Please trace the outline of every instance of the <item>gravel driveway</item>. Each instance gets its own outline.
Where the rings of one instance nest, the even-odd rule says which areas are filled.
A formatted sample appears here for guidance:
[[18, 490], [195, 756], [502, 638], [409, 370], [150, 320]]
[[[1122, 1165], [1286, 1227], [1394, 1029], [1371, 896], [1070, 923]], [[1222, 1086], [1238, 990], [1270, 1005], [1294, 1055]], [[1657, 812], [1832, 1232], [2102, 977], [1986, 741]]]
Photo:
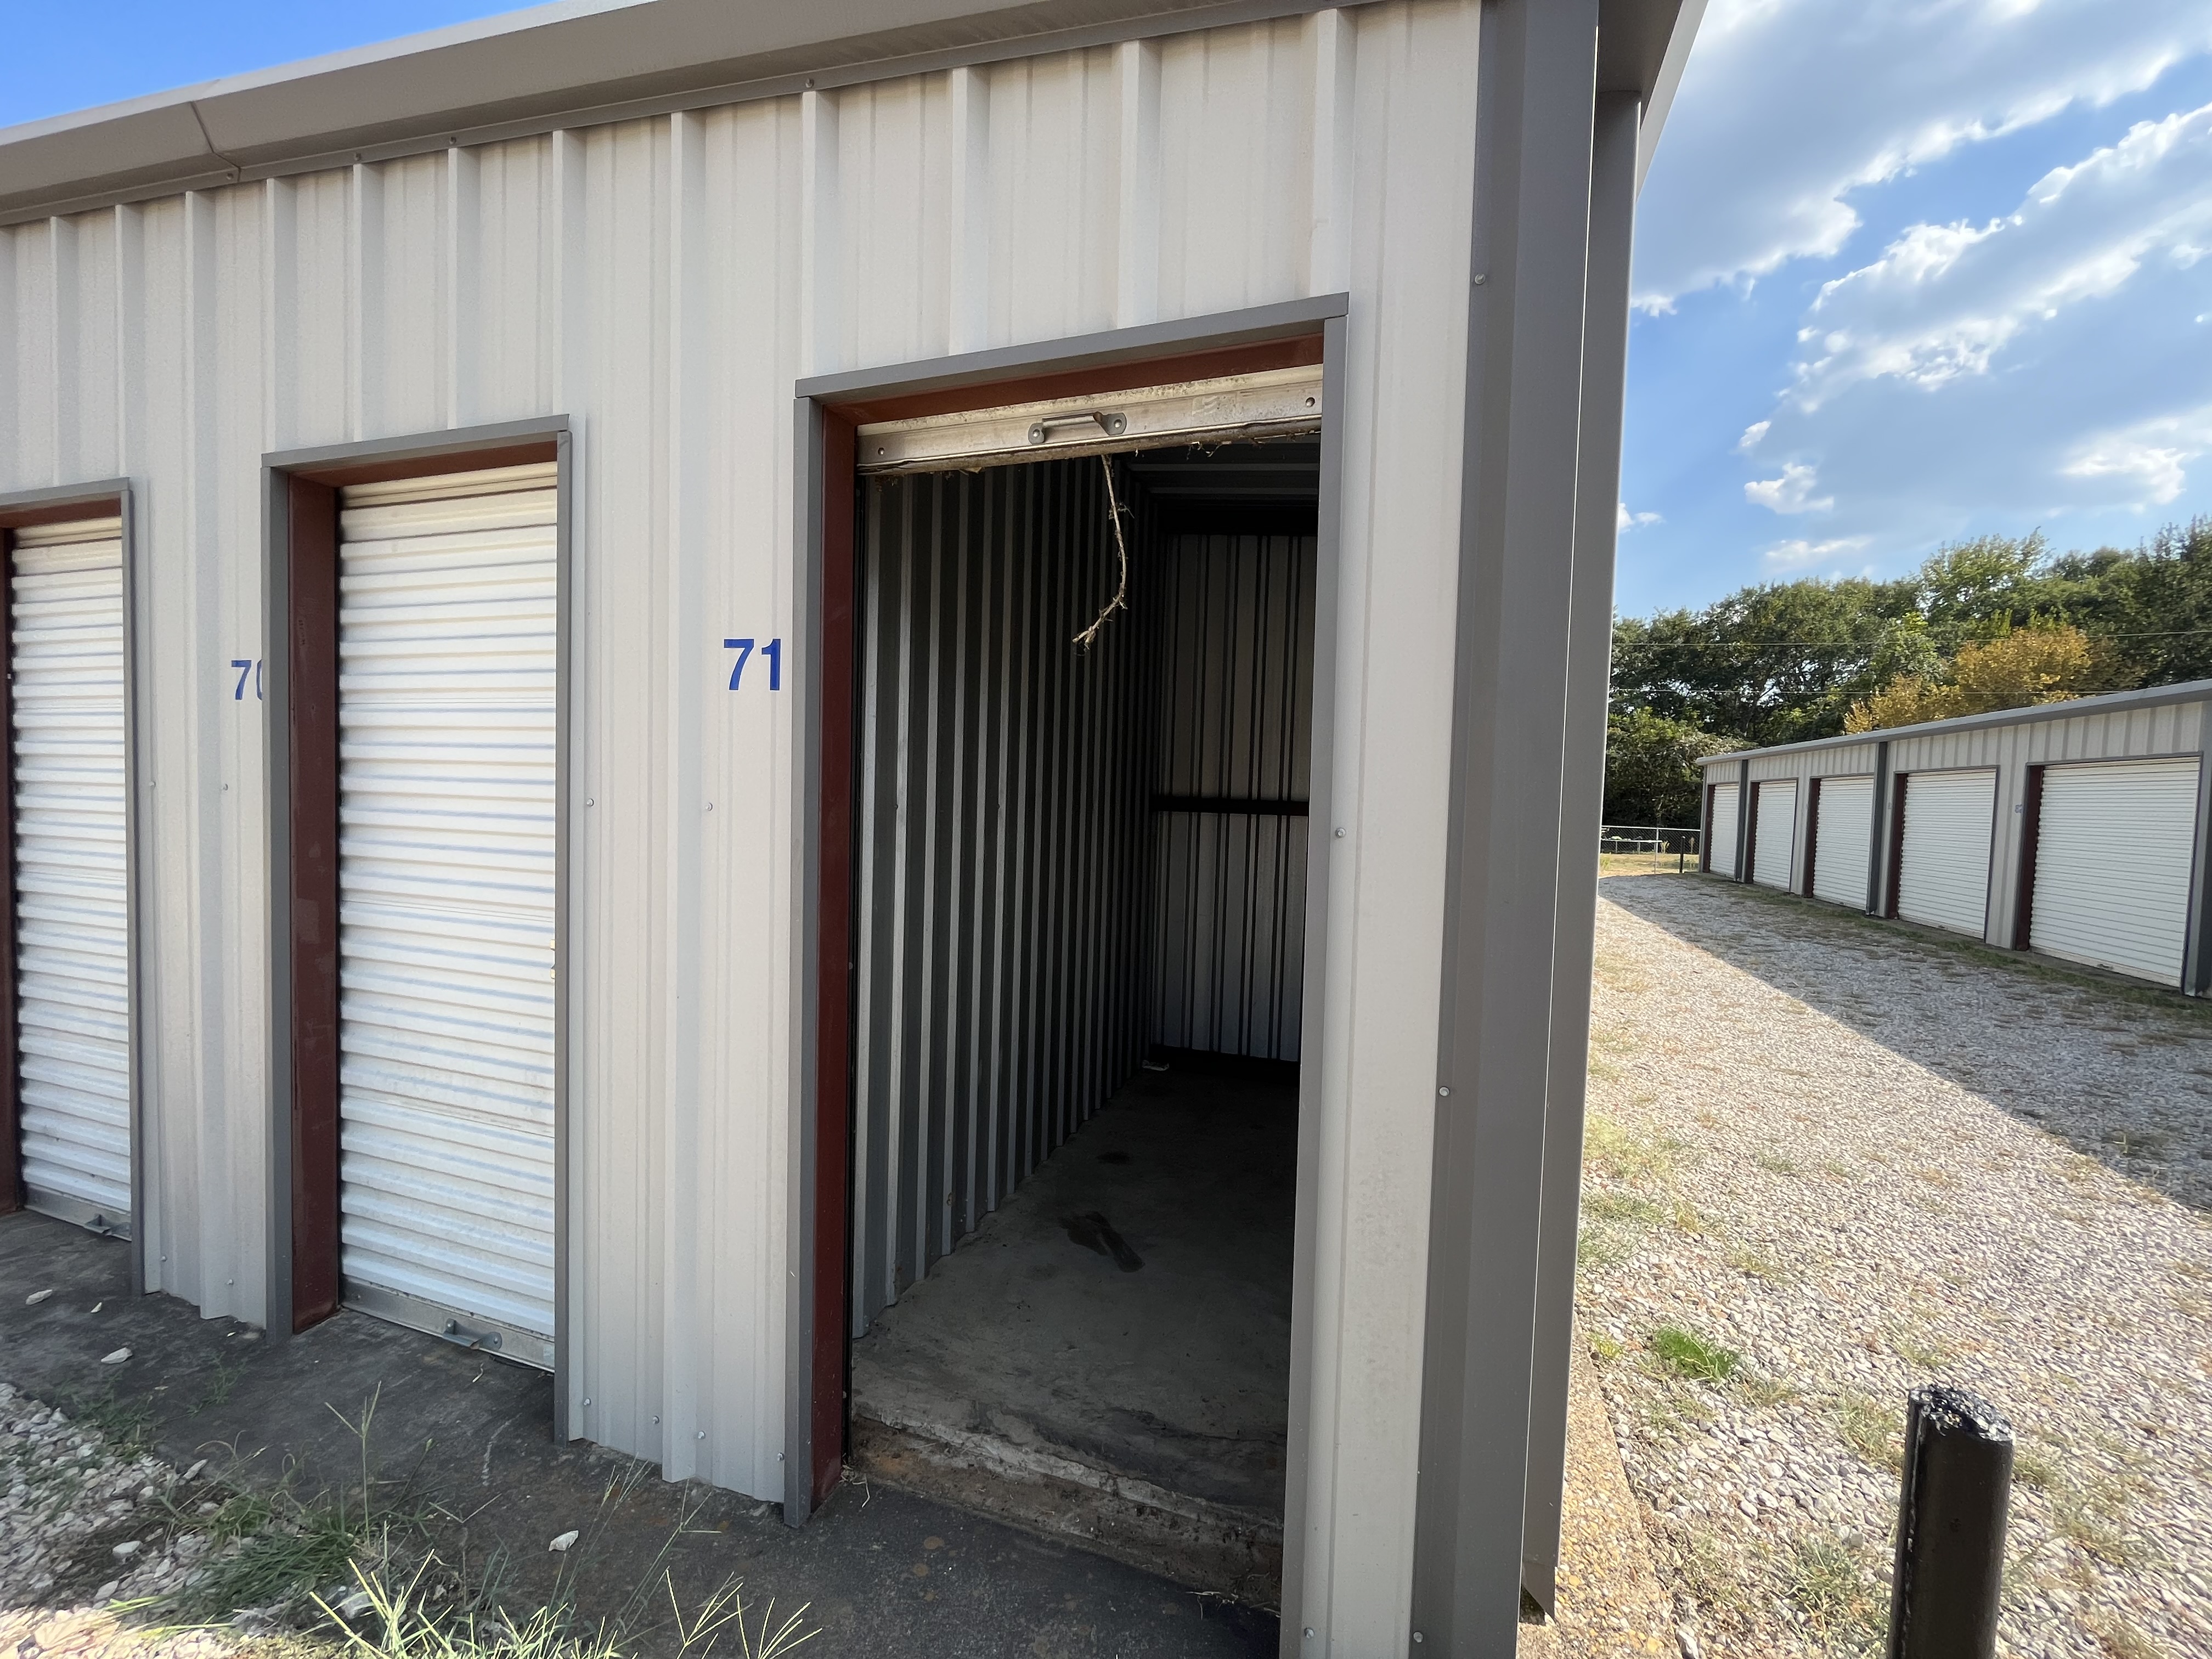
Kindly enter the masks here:
[[2065, 973], [1707, 878], [1650, 875], [1605, 880], [1598, 927], [1579, 1316], [1689, 1651], [1751, 1656], [1875, 1652], [1884, 1620], [1904, 1395], [1937, 1379], [1976, 1389], [2009, 1415], [2020, 1436], [2001, 1652], [2138, 1658], [2212, 1654], [2212, 1007]]

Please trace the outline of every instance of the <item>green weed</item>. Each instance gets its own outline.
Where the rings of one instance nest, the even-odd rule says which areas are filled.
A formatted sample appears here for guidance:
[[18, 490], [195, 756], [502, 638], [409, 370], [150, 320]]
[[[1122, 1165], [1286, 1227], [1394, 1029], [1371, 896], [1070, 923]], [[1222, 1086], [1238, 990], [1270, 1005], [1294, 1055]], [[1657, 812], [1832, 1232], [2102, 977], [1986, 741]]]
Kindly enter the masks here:
[[1712, 1383], [1723, 1382], [1737, 1371], [1741, 1356], [1680, 1327], [1667, 1326], [1654, 1329], [1650, 1341], [1652, 1350], [1669, 1370], [1686, 1379]]

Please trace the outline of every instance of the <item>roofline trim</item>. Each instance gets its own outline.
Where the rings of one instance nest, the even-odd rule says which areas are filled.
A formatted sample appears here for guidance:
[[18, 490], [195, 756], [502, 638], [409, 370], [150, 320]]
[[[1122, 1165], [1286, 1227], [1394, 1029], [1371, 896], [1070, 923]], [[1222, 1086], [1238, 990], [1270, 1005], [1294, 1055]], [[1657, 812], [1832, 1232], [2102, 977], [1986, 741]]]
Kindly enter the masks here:
[[[190, 114], [198, 144], [169, 155], [177, 172], [72, 193], [67, 185], [0, 210], [0, 228], [187, 193], [699, 109], [719, 107], [983, 64], [1303, 15], [1331, 9], [1329, 0], [1223, 0], [1054, 28], [1022, 27], [998, 38], [907, 53], [836, 61], [848, 39], [816, 41], [809, 53], [823, 60], [816, 67], [643, 98], [592, 101], [589, 86], [574, 88], [583, 100], [573, 106], [473, 126], [439, 124], [429, 115], [415, 134], [365, 145], [331, 147], [323, 135], [302, 137], [303, 149], [274, 160], [235, 163], [214, 149], [201, 103], [346, 70], [402, 74], [410, 59], [424, 52], [625, 10], [650, 9], [651, 0], [563, 0], [557, 3], [283, 66], [0, 129], [0, 171], [13, 144], [94, 132], [111, 123], [172, 111]], [[1679, 0], [1662, 60], [1650, 68], [1640, 144], [1639, 185], [1706, 1]], [[1633, 6], [1636, 0], [1606, 0], [1605, 11]], [[1022, 22], [1034, 21], [1035, 9], [1024, 9]]]
[[2010, 709], [1754, 749], [1733, 750], [1698, 758], [1698, 764], [1705, 767], [1780, 754], [1793, 754], [2013, 725], [2021, 725], [2110, 713], [2121, 713], [2182, 703], [2212, 701], [2212, 678], [2192, 681]]

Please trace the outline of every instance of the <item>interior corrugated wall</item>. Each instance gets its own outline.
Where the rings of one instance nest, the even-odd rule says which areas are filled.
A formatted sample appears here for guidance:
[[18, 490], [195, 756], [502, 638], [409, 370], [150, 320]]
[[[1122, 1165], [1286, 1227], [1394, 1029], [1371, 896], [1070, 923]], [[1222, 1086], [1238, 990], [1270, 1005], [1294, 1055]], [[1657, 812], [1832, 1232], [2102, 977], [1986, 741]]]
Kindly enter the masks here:
[[854, 1332], [859, 1334], [1100, 1106], [1141, 1058], [1146, 1036], [1145, 952], [1151, 680], [1145, 640], [1129, 613], [1114, 616], [1086, 650], [1073, 641], [1115, 592], [1118, 572], [1101, 465], [1087, 459], [872, 480], [863, 486], [860, 747], [854, 816], [857, 839]]
[[[1153, 1039], [1161, 1045], [1293, 1061], [1299, 1057], [1304, 939], [1316, 542], [1312, 534], [1171, 533], [1161, 538], [1161, 674], [1155, 839], [1158, 874], [1153, 906]], [[1249, 810], [1218, 810], [1246, 801]]]

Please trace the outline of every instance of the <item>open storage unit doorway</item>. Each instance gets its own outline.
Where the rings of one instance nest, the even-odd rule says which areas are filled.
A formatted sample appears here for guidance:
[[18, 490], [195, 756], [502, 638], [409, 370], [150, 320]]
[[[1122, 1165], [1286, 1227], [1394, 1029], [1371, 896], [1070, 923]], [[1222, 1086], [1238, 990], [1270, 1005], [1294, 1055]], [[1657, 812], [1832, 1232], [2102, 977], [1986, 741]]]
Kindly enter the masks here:
[[1268, 1603], [1279, 1595], [1288, 1455], [1307, 938], [1322, 421], [1320, 339], [1309, 336], [1254, 369], [857, 425], [853, 610], [848, 1085], [850, 1453], [864, 1470], [1081, 1540], [1192, 1583]]

